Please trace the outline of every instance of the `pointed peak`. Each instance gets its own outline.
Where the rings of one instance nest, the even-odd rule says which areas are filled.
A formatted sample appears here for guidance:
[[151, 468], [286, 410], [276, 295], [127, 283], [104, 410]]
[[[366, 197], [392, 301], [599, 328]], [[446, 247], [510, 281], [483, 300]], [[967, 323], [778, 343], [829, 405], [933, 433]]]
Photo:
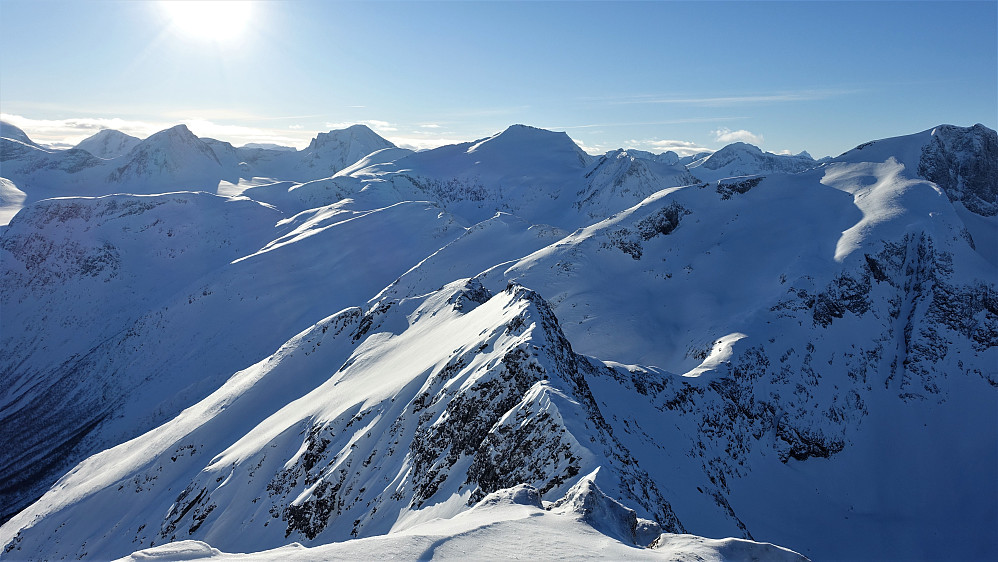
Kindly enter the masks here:
[[355, 124], [342, 129], [334, 129], [327, 132], [317, 134], [312, 140], [306, 150], [317, 150], [328, 145], [337, 146], [357, 143], [364, 146], [367, 153], [386, 148], [395, 148], [394, 144], [381, 136], [365, 124]]
[[195, 141], [200, 142], [199, 138], [191, 132], [186, 124], [179, 124], [160, 131], [151, 135], [141, 143], [144, 145], [157, 144], [164, 142], [173, 142], [178, 141], [193, 142]]

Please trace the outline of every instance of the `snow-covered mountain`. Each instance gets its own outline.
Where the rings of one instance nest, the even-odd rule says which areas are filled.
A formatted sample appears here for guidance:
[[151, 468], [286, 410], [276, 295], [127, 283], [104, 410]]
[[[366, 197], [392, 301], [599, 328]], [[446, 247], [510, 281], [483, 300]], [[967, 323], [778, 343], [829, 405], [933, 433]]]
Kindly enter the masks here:
[[272, 187], [255, 191], [252, 196], [273, 204], [290, 213], [350, 198], [360, 207], [382, 206], [408, 200], [431, 200], [463, 219], [468, 226], [488, 219], [500, 212], [514, 214], [532, 223], [549, 223], [565, 228], [578, 228], [634, 204], [664, 187], [700, 182], [683, 166], [672, 162], [669, 153], [657, 156], [639, 151], [613, 151], [598, 159], [586, 154], [566, 134], [514, 124], [500, 133], [483, 139], [414, 153], [400, 149], [377, 152], [332, 177], [286, 188]]
[[4, 122], [0, 131], [0, 162], [3, 176], [25, 193], [25, 199], [16, 207], [4, 200], [8, 215], [25, 204], [52, 197], [80, 195], [97, 196], [115, 193], [151, 194], [190, 189], [218, 192], [223, 183], [238, 185], [241, 181], [256, 178], [276, 178], [287, 181], [303, 182], [328, 177], [377, 151], [395, 146], [362, 124], [319, 134], [305, 150], [298, 151], [281, 148], [235, 148], [229, 143], [208, 138], [198, 138], [183, 124], [157, 133], [141, 141], [117, 131], [104, 130], [68, 150], [50, 150], [32, 142], [23, 131]]
[[105, 159], [109, 159], [124, 155], [141, 142], [141, 139], [112, 129], [104, 129], [78, 143], [75, 148], [87, 151], [93, 155]]
[[[739, 144], [691, 161], [625, 149], [588, 157], [566, 135], [517, 125], [486, 139], [416, 153], [385, 146], [314, 182], [279, 181], [246, 189], [240, 197], [193, 193], [62, 198], [31, 203], [0, 234], [0, 347], [0, 503], [10, 518], [0, 529], [5, 558], [197, 556], [367, 557], [393, 547], [420, 557], [448, 555], [492, 541], [520, 541], [540, 557], [578, 551], [622, 558], [699, 556], [722, 558], [796, 556], [755, 540], [779, 544], [815, 558], [989, 559], [998, 554], [993, 528], [998, 522], [998, 316], [994, 163], [998, 149], [990, 128], [942, 126], [919, 134], [878, 141], [829, 160], [773, 155]], [[245, 163], [240, 148], [170, 129], [121, 172], [138, 175], [184, 150], [192, 165], [178, 174]], [[319, 135], [311, 148], [321, 152], [333, 139]], [[744, 540], [711, 541], [682, 533]]]
[[765, 152], [753, 145], [742, 142], [736, 142], [710, 154], [690, 162], [687, 166], [696, 176], [706, 181], [714, 181], [728, 177], [775, 173], [798, 173], [815, 167], [819, 164], [805, 152], [795, 155], [781, 155]]
[[380, 136], [365, 125], [354, 125], [347, 128], [318, 134], [305, 149], [298, 151], [281, 147], [275, 148], [249, 145], [239, 148], [227, 147], [235, 153], [242, 170], [242, 177], [264, 177], [297, 182], [305, 182], [330, 177], [372, 153], [383, 149], [396, 148], [393, 144]]
[[166, 189], [179, 186], [196, 189], [215, 190], [221, 179], [238, 180], [238, 175], [225, 167], [208, 144], [194, 135], [185, 125], [179, 125], [157, 133], [140, 142], [123, 156], [121, 165], [114, 163], [106, 181], [124, 186], [141, 185], [144, 190]]
[[249, 149], [268, 149], [286, 151], [295, 151], [296, 149], [292, 147], [280, 145], [272, 143], [247, 143], [238, 148]]

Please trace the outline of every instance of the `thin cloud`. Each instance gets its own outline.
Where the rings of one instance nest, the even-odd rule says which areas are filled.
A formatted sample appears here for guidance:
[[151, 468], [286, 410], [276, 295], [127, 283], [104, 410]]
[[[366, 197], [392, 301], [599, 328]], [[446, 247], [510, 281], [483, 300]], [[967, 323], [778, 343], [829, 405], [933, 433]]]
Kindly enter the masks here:
[[582, 150], [588, 154], [593, 155], [600, 155], [604, 154], [610, 150], [606, 145], [599, 144], [593, 145], [588, 145], [581, 141], [576, 139], [572, 139]]
[[657, 121], [631, 122], [616, 122], [573, 125], [557, 127], [544, 127], [550, 130], [564, 130], [594, 128], [602, 128], [644, 126], [655, 126], [700, 123], [724, 122], [747, 119], [747, 117], [738, 116], [740, 117], [725, 117], [691, 118]]
[[674, 152], [680, 156], [688, 156], [708, 152], [713, 152], [713, 150], [690, 141], [674, 140], [650, 140], [631, 140], [627, 142], [633, 148], [645, 150], [653, 152], [665, 152], [670, 151]]
[[711, 132], [715, 135], [715, 140], [723, 143], [744, 142], [756, 145], [762, 144], [763, 140], [762, 135], [758, 135], [744, 129], [732, 131], [726, 128], [722, 128]]
[[298, 124], [294, 124], [292, 125], [288, 125], [288, 128], [291, 129], [296, 130], [300, 130], [304, 128], [303, 125]]
[[377, 120], [358, 120], [360, 121], [348, 122], [326, 122], [325, 127], [331, 130], [340, 129], [344, 129], [357, 124], [363, 124], [379, 132], [395, 132], [399, 130], [396, 125], [387, 121]]
[[103, 129], [113, 129], [143, 139], [157, 132], [174, 126], [179, 122], [186, 124], [194, 134], [200, 137], [210, 137], [229, 142], [236, 146], [252, 142], [280, 144], [286, 146], [305, 147], [311, 137], [291, 134], [285, 129], [272, 129], [220, 124], [206, 119], [194, 118], [183, 119], [173, 122], [139, 121], [116, 118], [82, 117], [55, 120], [34, 119], [12, 114], [0, 113], [0, 119], [24, 130], [33, 141], [52, 146], [74, 146], [86, 138]]
[[413, 150], [426, 150], [440, 147], [441, 146], [457, 144], [467, 142], [467, 139], [457, 139], [438, 137], [423, 137], [401, 136], [390, 135], [385, 138], [401, 148], [405, 148]]
[[667, 104], [705, 106], [723, 106], [806, 101], [820, 100], [858, 93], [861, 90], [833, 89], [814, 89], [768, 93], [725, 96], [687, 96], [683, 97], [637, 96], [603, 100], [613, 104]]
[[49, 144], [66, 144], [74, 146], [81, 141], [103, 129], [114, 129], [139, 138], [144, 138], [160, 130], [168, 128], [170, 124], [143, 121], [126, 120], [118, 118], [104, 118], [84, 117], [53, 120], [49, 119], [34, 119], [14, 114], [0, 113], [0, 119], [25, 131], [33, 141]]
[[300, 135], [290, 135], [286, 129], [274, 129], [222, 124], [205, 119], [186, 119], [182, 122], [187, 125], [194, 134], [199, 137], [207, 137], [228, 142], [236, 146], [240, 146], [250, 143], [266, 143], [301, 148], [305, 146], [310, 139]]

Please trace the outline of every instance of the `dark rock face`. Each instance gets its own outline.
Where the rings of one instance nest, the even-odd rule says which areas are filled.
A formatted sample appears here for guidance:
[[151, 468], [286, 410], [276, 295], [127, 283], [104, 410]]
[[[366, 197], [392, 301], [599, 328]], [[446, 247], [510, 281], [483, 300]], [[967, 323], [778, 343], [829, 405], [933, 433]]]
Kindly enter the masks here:
[[643, 243], [659, 236], [666, 236], [672, 233], [680, 224], [684, 217], [691, 215], [691, 211], [678, 202], [673, 202], [637, 222], [633, 229], [624, 227], [608, 232], [608, 242], [604, 243], [604, 247], [615, 247], [629, 255], [635, 260], [640, 260], [643, 255]]
[[765, 177], [756, 177], [735, 181], [720, 181], [717, 183], [716, 190], [721, 196], [721, 200], [728, 200], [735, 194], [745, 194], [760, 183]]
[[918, 168], [919, 175], [941, 187], [951, 201], [961, 201], [968, 210], [983, 216], [995, 216], [998, 212], [998, 133], [979, 124], [968, 128], [945, 125], [936, 128], [930, 142], [923, 147]]

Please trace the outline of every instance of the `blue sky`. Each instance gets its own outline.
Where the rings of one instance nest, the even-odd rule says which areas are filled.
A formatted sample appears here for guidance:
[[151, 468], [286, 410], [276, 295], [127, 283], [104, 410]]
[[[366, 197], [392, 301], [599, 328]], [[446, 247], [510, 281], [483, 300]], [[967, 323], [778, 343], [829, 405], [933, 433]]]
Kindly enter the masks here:
[[515, 122], [564, 131], [592, 153], [624, 146], [656, 151], [712, 149], [743, 139], [772, 152], [809, 150], [815, 157], [838, 154], [866, 140], [916, 132], [941, 123], [998, 125], [998, 2], [443, 2], [267, 2], [226, 4], [223, 22], [246, 21], [223, 39], [187, 30], [158, 2], [0, 0], [0, 113], [42, 142], [76, 142], [105, 125], [141, 136], [183, 121], [197, 133], [240, 144], [256, 141], [303, 145], [318, 132], [362, 121], [398, 144], [422, 148], [488, 136]]

